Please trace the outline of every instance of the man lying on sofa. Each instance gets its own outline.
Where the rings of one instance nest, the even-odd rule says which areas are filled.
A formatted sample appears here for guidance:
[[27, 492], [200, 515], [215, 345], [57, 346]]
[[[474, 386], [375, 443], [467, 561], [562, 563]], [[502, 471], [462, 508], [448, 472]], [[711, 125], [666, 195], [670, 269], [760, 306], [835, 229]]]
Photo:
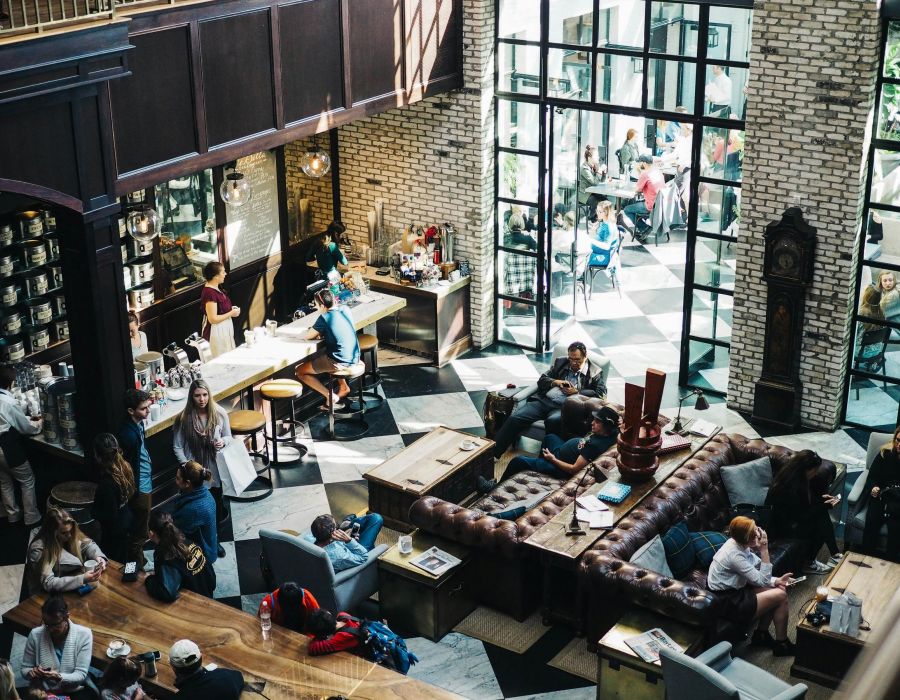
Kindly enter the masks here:
[[495, 444], [494, 453], [495, 458], [501, 457], [519, 435], [536, 421], [545, 420], [545, 434], [562, 434], [561, 408], [567, 397], [577, 394], [593, 397], [606, 395], [606, 388], [602, 381], [602, 368], [589, 361], [584, 343], [574, 341], [568, 348], [568, 356], [557, 360], [549, 370], [540, 376], [537, 383], [538, 389], [524, 404], [519, 406], [505, 421], [494, 437]]

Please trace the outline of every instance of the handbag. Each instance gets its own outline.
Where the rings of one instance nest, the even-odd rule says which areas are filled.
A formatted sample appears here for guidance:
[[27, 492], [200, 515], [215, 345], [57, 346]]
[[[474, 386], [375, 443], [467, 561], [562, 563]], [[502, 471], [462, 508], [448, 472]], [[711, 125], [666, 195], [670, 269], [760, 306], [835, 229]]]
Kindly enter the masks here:
[[244, 443], [240, 440], [232, 440], [221, 450], [216, 453], [216, 461], [224, 495], [229, 496], [239, 496], [256, 479], [257, 475], [255, 468]]
[[859, 633], [859, 628], [862, 621], [862, 600], [850, 592], [839, 596], [832, 604], [832, 609], [829, 624], [829, 631], [856, 637]]
[[497, 391], [489, 391], [483, 409], [483, 420], [487, 437], [492, 438], [513, 411], [516, 403], [514, 397], [521, 389], [517, 387], [510, 387]]
[[768, 505], [755, 505], [747, 503], [740, 503], [731, 507], [728, 518], [728, 522], [739, 516], [747, 517], [751, 519], [760, 527], [764, 530], [767, 530], [771, 521], [773, 511], [773, 507]]

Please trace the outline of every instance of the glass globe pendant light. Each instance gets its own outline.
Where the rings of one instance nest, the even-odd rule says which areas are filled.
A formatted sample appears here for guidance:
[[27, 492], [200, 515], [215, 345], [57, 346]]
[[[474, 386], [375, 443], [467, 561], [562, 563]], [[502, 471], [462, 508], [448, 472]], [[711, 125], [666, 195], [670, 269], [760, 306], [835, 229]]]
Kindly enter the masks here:
[[146, 242], [150, 241], [159, 235], [159, 217], [156, 211], [150, 207], [145, 207], [131, 211], [127, 216], [126, 223], [128, 233], [136, 240], [140, 242]]
[[303, 172], [308, 176], [314, 178], [318, 178], [323, 176], [329, 172], [331, 165], [331, 160], [329, 155], [318, 146], [317, 140], [314, 136], [313, 143], [304, 154], [301, 158], [300, 165]]
[[220, 186], [219, 192], [222, 200], [226, 205], [233, 207], [242, 207], [252, 199], [252, 186], [244, 175], [236, 170], [236, 165], [231, 165], [232, 172], [226, 174], [224, 179]]

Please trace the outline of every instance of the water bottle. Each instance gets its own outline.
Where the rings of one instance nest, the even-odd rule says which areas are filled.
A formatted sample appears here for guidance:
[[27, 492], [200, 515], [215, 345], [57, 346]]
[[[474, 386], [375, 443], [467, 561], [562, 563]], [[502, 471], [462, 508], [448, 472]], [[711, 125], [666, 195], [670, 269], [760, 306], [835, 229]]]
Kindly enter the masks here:
[[271, 613], [269, 605], [266, 601], [263, 601], [259, 615], [261, 628], [263, 639], [268, 639], [272, 624], [271, 621]]

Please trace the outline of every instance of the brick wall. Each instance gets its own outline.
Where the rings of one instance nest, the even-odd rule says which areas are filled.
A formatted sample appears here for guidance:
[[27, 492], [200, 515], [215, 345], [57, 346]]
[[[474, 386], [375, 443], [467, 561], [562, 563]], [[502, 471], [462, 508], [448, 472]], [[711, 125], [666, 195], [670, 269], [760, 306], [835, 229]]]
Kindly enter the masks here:
[[769, 0], [755, 3], [743, 174], [741, 235], [736, 250], [737, 261], [728, 406], [752, 411], [755, 383], [761, 375], [765, 321], [766, 286], [762, 280], [763, 232], [769, 222], [779, 220], [785, 208], [799, 204], [806, 218], [818, 231], [814, 280], [807, 294], [805, 331], [821, 335], [822, 340], [804, 336], [800, 372], [803, 385], [802, 424], [829, 430], [838, 425], [850, 338], [861, 209], [865, 192], [865, 172], [880, 45], [879, 3], [871, 0]]

